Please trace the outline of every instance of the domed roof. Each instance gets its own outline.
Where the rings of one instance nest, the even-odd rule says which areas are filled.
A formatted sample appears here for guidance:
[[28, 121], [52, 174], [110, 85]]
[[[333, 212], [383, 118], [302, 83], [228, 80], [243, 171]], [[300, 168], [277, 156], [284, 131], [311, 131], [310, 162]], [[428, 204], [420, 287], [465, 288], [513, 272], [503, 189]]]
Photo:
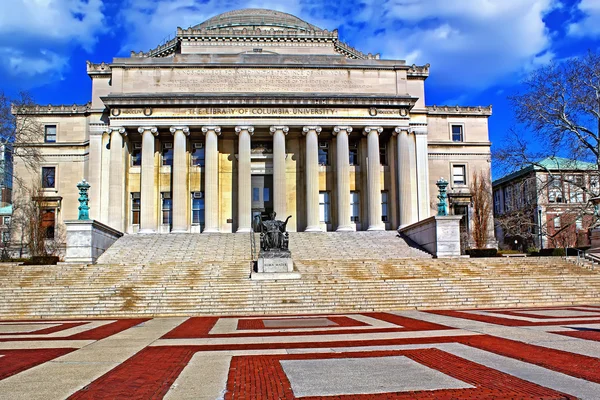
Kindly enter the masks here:
[[193, 29], [204, 29], [209, 30], [233, 27], [266, 27], [266, 26], [283, 28], [296, 29], [304, 31], [311, 31], [309, 30], [321, 31], [321, 29], [302, 20], [290, 14], [268, 9], [243, 9], [230, 11], [216, 16], [204, 22], [193, 27]]

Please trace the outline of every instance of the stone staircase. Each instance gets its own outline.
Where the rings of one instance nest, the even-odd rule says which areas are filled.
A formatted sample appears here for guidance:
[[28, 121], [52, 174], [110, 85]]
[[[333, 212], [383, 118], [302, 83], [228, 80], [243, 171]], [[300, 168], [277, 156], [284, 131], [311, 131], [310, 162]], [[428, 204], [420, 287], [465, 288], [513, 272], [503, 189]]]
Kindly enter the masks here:
[[600, 303], [600, 273], [557, 258], [483, 259], [434, 259], [406, 243], [393, 232], [355, 232], [357, 233], [289, 234], [295, 265], [303, 279], [290, 281], [250, 281], [250, 235], [210, 234], [130, 235], [122, 238], [102, 256], [97, 265], [21, 266], [0, 263], [0, 319], [155, 316], [215, 314], [222, 315], [260, 314], [333, 313], [420, 308], [503, 307]]

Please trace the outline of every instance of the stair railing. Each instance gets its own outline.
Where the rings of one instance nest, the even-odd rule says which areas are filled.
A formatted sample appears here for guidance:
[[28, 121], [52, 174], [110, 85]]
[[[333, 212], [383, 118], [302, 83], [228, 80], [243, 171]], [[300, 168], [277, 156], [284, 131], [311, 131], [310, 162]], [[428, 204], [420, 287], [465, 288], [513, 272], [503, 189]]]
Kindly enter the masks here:
[[250, 234], [251, 254], [251, 261], [250, 265], [251, 269], [251, 273], [253, 272], [255, 263], [258, 259], [257, 258], [257, 252], [255, 236], [255, 222], [253, 219], [251, 222]]

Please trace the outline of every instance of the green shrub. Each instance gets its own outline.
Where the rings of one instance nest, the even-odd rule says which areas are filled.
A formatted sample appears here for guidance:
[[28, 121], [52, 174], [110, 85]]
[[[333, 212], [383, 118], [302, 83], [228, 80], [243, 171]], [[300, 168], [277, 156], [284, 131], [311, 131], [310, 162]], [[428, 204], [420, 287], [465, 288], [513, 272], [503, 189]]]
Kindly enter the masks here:
[[527, 249], [527, 253], [531, 254], [538, 253], [538, 251], [540, 250], [535, 247], [528, 247]]
[[504, 254], [521, 254], [523, 253], [519, 250], [502, 250], [497, 253]]
[[493, 248], [486, 248], [482, 249], [468, 249], [466, 252], [468, 255], [474, 258], [491, 257], [496, 257], [498, 252], [497, 249]]
[[563, 248], [555, 248], [552, 252], [552, 256], [565, 256], [565, 249]]

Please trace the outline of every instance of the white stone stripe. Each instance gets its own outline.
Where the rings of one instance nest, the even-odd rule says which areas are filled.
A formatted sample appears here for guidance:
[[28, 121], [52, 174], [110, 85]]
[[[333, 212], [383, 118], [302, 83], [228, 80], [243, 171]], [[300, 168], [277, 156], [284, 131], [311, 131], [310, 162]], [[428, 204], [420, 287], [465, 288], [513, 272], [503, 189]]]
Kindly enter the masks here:
[[35, 349], [69, 348], [82, 348], [96, 341], [92, 340], [45, 340], [43, 341], [20, 341], [0, 342], [0, 350], [12, 350]]
[[291, 336], [271, 336], [249, 337], [215, 338], [173, 339], [160, 339], [150, 345], [152, 346], [207, 345], [264, 344], [289, 343], [330, 342], [341, 341], [382, 340], [413, 338], [463, 336], [479, 335], [480, 334], [457, 329], [450, 330], [420, 331], [381, 333], [369, 333], [367, 332], [359, 334], [346, 334]]
[[182, 400], [222, 400], [225, 394], [228, 374], [232, 357], [232, 355], [196, 353], [178, 377], [164, 397], [165, 400], [173, 399]]
[[26, 336], [22, 335], [2, 335], [0, 338], [5, 339], [13, 339], [34, 338], [60, 338], [69, 336], [94, 329], [115, 322], [114, 320], [104, 320], [102, 321], [85, 321], [87, 324], [74, 327], [64, 330], [48, 334], [27, 334]]
[[600, 314], [595, 317], [581, 317], [573, 316], [575, 317], [555, 318], [536, 318], [520, 316], [503, 314], [499, 313], [494, 313], [483, 311], [469, 311], [464, 313], [470, 314], [479, 315], [490, 317], [502, 318], [514, 320], [518, 320], [530, 322], [543, 323], [558, 322], [571, 321], [575, 320], [584, 322], [590, 320], [600, 320]]

